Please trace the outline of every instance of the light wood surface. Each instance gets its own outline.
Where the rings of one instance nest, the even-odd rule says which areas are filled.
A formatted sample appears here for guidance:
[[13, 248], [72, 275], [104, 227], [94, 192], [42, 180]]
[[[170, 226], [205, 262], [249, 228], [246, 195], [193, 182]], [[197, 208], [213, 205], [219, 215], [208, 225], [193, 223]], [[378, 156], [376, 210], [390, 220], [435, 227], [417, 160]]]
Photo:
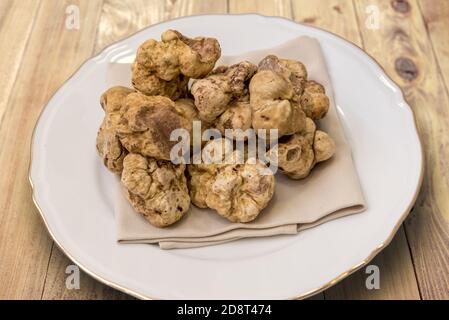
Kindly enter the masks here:
[[[365, 284], [367, 275], [364, 268], [313, 299], [449, 299], [449, 174], [447, 140], [449, 133], [449, 35], [449, 4], [446, 0], [395, 1], [373, 0], [322, 0], [318, 1], [296, 0], [136, 0], [129, 1], [107, 0], [50, 1], [46, 0], [5, 0], [0, 3], [0, 48], [3, 55], [0, 63], [0, 164], [2, 171], [0, 180], [0, 299], [129, 299], [130, 297], [106, 286], [81, 273], [80, 290], [67, 290], [65, 269], [72, 264], [50, 239], [32, 203], [27, 177], [29, 160], [29, 145], [31, 133], [39, 113], [51, 95], [83, 61], [109, 44], [152, 24], [180, 16], [209, 13], [256, 13], [279, 16], [316, 26], [335, 33], [363, 48], [376, 59], [403, 89], [407, 99], [414, 110], [425, 150], [426, 168], [423, 188], [412, 213], [391, 244], [370, 263], [379, 266], [381, 274], [380, 290], [367, 290]], [[79, 31], [65, 29], [66, 7], [73, 4], [80, 8], [81, 22]], [[366, 27], [367, 7], [374, 4], [379, 8], [379, 29], [372, 30]]]
[[[407, 100], [415, 112], [418, 128], [424, 148], [426, 165], [424, 183], [415, 207], [405, 224], [406, 233], [413, 258], [415, 270], [422, 298], [428, 299], [439, 298], [449, 299], [449, 274], [448, 270], [449, 260], [449, 183], [448, 169], [449, 149], [445, 148], [446, 140], [449, 135], [449, 101], [447, 91], [429, 38], [421, 11], [417, 1], [410, 1], [394, 6], [384, 1], [363, 0], [356, 2], [357, 12], [362, 13], [367, 4], [376, 4], [380, 9], [382, 28], [375, 31], [361, 28], [366, 50], [377, 59], [387, 72], [403, 89]], [[363, 23], [361, 14], [359, 14], [359, 24]], [[435, 7], [436, 2], [432, 1]]]

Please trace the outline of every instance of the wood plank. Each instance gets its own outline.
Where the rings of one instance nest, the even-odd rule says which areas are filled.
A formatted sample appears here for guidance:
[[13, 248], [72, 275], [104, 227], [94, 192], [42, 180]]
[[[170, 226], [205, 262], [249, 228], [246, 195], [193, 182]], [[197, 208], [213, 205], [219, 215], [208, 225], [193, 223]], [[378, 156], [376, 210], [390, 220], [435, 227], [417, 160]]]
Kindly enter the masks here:
[[334, 33], [348, 40], [361, 47], [362, 45], [355, 13], [354, 8], [351, 2], [346, 0], [324, 0], [318, 1], [296, 0], [292, 0], [293, 14], [294, 19], [299, 22], [322, 28], [326, 30]]
[[[97, 29], [101, 1], [67, 1], [52, 2], [43, 1], [36, 18], [34, 26], [9, 100], [0, 130], [0, 164], [2, 171], [0, 186], [2, 193], [0, 200], [0, 254], [2, 261], [0, 265], [0, 298], [21, 299], [37, 299], [41, 297], [52, 243], [32, 202], [30, 189], [27, 178], [28, 174], [30, 137], [39, 113], [50, 96], [87, 56], [91, 54], [94, 43], [92, 36]], [[65, 28], [66, 6], [74, 3], [80, 7], [82, 13], [82, 23], [80, 30], [69, 30]]]
[[105, 0], [102, 11], [96, 43], [96, 51], [98, 52], [107, 45], [111, 44], [136, 32], [155, 23], [166, 20], [169, 16], [172, 3], [162, 0], [155, 0], [151, 1], [139, 0], [124, 1], [116, 0]]
[[365, 267], [347, 278], [333, 287], [325, 291], [325, 299], [333, 300], [334, 299], [361, 299], [365, 300], [382, 299], [408, 300], [415, 299], [420, 299], [419, 291], [414, 272], [413, 266], [410, 261], [409, 249], [403, 228], [401, 228], [390, 245], [368, 264], [379, 267], [380, 285], [380, 289], [374, 289], [368, 290], [366, 286], [366, 282], [368, 275]]
[[60, 299], [69, 300], [100, 300], [98, 299], [114, 300], [133, 299], [132, 297], [102, 284], [89, 276], [80, 270], [79, 283], [79, 289], [67, 289], [66, 284], [67, 278], [72, 271], [66, 272], [67, 267], [74, 264], [55, 246], [52, 252], [48, 270], [48, 274], [45, 285], [45, 289], [42, 298], [48, 300]]
[[221, 13], [225, 13], [228, 11], [227, 4], [227, 0], [212, 0], [214, 1], [206, 0], [170, 0], [167, 5], [167, 9], [170, 13], [170, 18], [175, 18], [190, 15], [206, 14]]
[[[382, 285], [380, 290], [367, 290], [365, 286], [365, 278], [366, 280], [365, 268], [363, 268], [350, 277], [342, 281], [334, 288], [327, 290], [324, 294], [326, 299], [385, 299], [392, 297], [415, 299], [419, 299], [419, 294], [413, 269], [412, 259], [408, 250], [406, 238], [403, 235], [402, 226], [398, 233], [401, 234], [392, 241], [394, 241], [385, 252], [380, 253], [375, 262], [381, 271], [383, 278], [388, 280], [382, 281]], [[327, 0], [311, 2], [304, 0], [293, 0], [292, 4], [293, 8], [293, 14], [296, 21], [319, 27], [332, 32], [348, 40], [361, 47], [363, 43], [362, 39], [360, 35], [359, 26], [354, 6], [350, 1], [342, 0]], [[399, 257], [401, 258], [389, 260], [388, 256]], [[415, 288], [409, 292], [409, 288]]]
[[0, 124], [4, 114], [9, 96], [17, 75], [32, 28], [40, 3], [40, 1], [32, 0], [17, 1], [11, 0], [0, 1], [0, 52], [2, 52], [2, 59], [0, 59], [0, 68], [2, 75], [0, 78]]
[[[141, 29], [150, 25], [179, 15], [192, 14], [208, 12], [222, 12], [226, 1], [216, 1], [215, 7], [211, 1], [196, 1], [192, 4], [185, 1], [177, 2], [173, 3], [169, 1], [159, 0], [155, 1], [137, 0], [123, 2], [118, 0], [105, 0], [101, 11], [101, 15], [96, 43], [95, 50], [99, 51], [104, 47]], [[104, 285], [89, 276], [82, 271], [80, 276], [81, 282], [79, 290], [71, 290], [67, 289], [65, 283], [67, 275], [64, 270], [72, 262], [62, 254], [59, 249], [55, 246], [52, 253], [47, 276], [46, 284], [43, 296], [44, 299], [127, 299], [132, 297]]]
[[268, 0], [270, 1], [262, 0], [248, 0], [244, 1], [236, 0], [229, 0], [229, 13], [256, 13], [269, 16], [280, 16], [290, 18], [292, 18], [292, 13], [291, 2], [288, 0]]
[[449, 92], [449, 45], [447, 31], [449, 28], [449, 1], [438, 1], [438, 5], [435, 5], [435, 1], [423, 0], [419, 0], [418, 4], [420, 8], [428, 34], [430, 38], [440, 71], [445, 83], [446, 89]]
[[402, 87], [408, 101], [415, 113], [419, 132], [423, 144], [426, 164], [423, 185], [416, 204], [405, 224], [405, 228], [412, 255], [422, 299], [449, 299], [449, 203], [447, 195], [449, 194], [449, 169], [447, 162], [449, 150], [444, 147], [448, 144], [449, 130], [449, 100], [426, 30], [418, 5], [416, 0], [387, 2], [378, 0], [355, 1], [360, 25], [364, 25], [366, 5], [378, 5], [380, 16], [380, 26], [378, 30], [361, 29], [362, 36], [368, 52], [377, 59], [391, 77]]

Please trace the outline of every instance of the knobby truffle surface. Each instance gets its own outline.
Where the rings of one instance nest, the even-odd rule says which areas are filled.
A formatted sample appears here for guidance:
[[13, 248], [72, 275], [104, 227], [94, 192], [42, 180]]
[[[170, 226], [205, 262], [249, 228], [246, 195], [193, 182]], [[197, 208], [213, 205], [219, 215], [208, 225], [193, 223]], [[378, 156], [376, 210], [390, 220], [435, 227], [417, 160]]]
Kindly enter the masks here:
[[242, 156], [236, 151], [232, 151], [228, 142], [224, 139], [217, 139], [206, 144], [205, 149], [215, 144], [222, 148], [223, 159], [229, 159], [223, 163], [214, 163], [188, 166], [190, 194], [193, 203], [200, 208], [210, 208], [216, 210], [218, 214], [232, 222], [241, 222], [243, 223], [253, 221], [268, 204], [274, 194], [275, 180], [273, 175], [261, 161], [253, 159], [244, 160]]
[[217, 40], [213, 38], [203, 37], [189, 38], [174, 30], [166, 30], [161, 37], [161, 41], [157, 41], [153, 39], [148, 40], [139, 47], [136, 57], [132, 67], [132, 78], [133, 86], [142, 93], [149, 95], [163, 95], [175, 100], [186, 95], [189, 78], [201, 78], [207, 75], [214, 67], [216, 62], [221, 54], [220, 46]]
[[[325, 161], [329, 159], [334, 155], [336, 148], [334, 141], [328, 134], [320, 130], [316, 130], [316, 126], [312, 119], [307, 118], [306, 122], [306, 126], [304, 130], [280, 140], [277, 149], [277, 163], [280, 171], [293, 179], [301, 179], [307, 177], [313, 168], [317, 163]], [[271, 159], [275, 159], [274, 150], [270, 150], [267, 156]]]
[[195, 100], [195, 104], [199, 112], [199, 117], [206, 122], [212, 122], [228, 109], [230, 104], [234, 99], [238, 99], [248, 93], [248, 82], [256, 71], [257, 67], [249, 62], [244, 61], [229, 67], [223, 66], [218, 67], [209, 75], [205, 78], [196, 81], [192, 84], [191, 93]]
[[185, 165], [175, 165], [170, 162], [146, 157], [139, 154], [130, 153], [125, 158], [123, 162], [124, 169], [122, 173], [121, 180], [126, 190], [127, 198], [134, 209], [141, 214], [153, 225], [159, 227], [166, 227], [180, 220], [188, 210], [190, 205], [190, 199], [186, 179], [184, 173], [185, 169]]
[[126, 111], [123, 115], [118, 131], [118, 135], [123, 146], [131, 153], [137, 153], [145, 156], [163, 160], [170, 160], [170, 151], [177, 142], [170, 140], [172, 132], [177, 129], [184, 129], [190, 132], [192, 123], [176, 111], [175, 103], [167, 97], [159, 96], [146, 96], [140, 93], [132, 93], [125, 98], [125, 103]]
[[117, 86], [109, 89], [103, 93], [100, 99], [100, 104], [105, 112], [105, 116], [97, 134], [96, 142], [96, 146], [98, 153], [102, 159], [105, 166], [114, 173], [119, 174], [122, 172], [123, 166], [123, 160], [127, 153], [127, 151], [121, 143], [117, 134], [117, 129], [124, 111], [124, 99], [130, 94], [134, 92], [134, 90], [124, 87]]

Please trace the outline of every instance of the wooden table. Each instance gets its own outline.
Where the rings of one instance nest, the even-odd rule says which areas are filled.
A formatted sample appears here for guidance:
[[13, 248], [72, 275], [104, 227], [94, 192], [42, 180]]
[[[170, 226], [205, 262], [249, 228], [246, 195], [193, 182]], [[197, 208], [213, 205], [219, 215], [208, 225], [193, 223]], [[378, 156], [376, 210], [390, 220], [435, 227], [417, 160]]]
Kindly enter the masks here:
[[[389, 247], [372, 261], [380, 268], [380, 290], [367, 290], [365, 284], [367, 275], [364, 268], [314, 298], [321, 299], [449, 299], [449, 28], [449, 0], [322, 0], [318, 1], [298, 0], [135, 0], [131, 1], [109, 0], [1, 0], [0, 6], [0, 118], [0, 298], [24, 299], [128, 299], [127, 295], [107, 287], [82, 273], [80, 290], [66, 290], [66, 267], [71, 263], [51, 240], [31, 200], [31, 192], [27, 177], [28, 173], [30, 136], [39, 113], [51, 95], [77, 68], [82, 62], [108, 45], [142, 28], [161, 21], [181, 16], [206, 13], [237, 13], [254, 12], [285, 17], [332, 31], [363, 48], [376, 59], [403, 89], [407, 99], [415, 112], [425, 152], [426, 165], [424, 183], [415, 207]], [[80, 9], [80, 29], [66, 28], [66, 20], [72, 4]], [[378, 29], [370, 27], [373, 18], [378, 18]]]

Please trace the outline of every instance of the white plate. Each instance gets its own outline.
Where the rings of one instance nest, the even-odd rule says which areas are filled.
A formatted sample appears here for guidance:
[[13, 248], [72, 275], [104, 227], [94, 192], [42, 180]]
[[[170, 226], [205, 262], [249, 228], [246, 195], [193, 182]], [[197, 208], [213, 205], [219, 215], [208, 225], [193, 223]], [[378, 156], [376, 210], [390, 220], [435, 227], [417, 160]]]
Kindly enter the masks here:
[[[178, 19], [155, 25], [109, 47], [97, 56], [87, 61], [53, 96], [44, 110], [36, 126], [32, 142], [30, 180], [34, 186], [33, 197], [53, 239], [72, 260], [93, 277], [111, 286], [141, 298], [237, 298], [302, 298], [325, 289], [366, 263], [388, 244], [413, 204], [422, 179], [422, 151], [412, 112], [404, 100], [400, 89], [386, 75], [376, 62], [356, 46], [330, 33], [280, 18], [271, 18], [254, 15], [206, 15]], [[203, 35], [219, 38], [224, 56], [275, 46], [300, 35], [307, 35], [319, 39], [327, 61], [335, 91], [338, 111], [350, 144], [368, 206], [364, 213], [335, 220], [303, 232], [296, 236], [283, 236], [261, 239], [248, 239], [212, 247], [165, 251], [150, 245], [117, 245], [112, 194], [113, 176], [104, 168], [95, 150], [95, 135], [104, 114], [98, 103], [100, 94], [106, 89], [106, 72], [108, 63], [134, 53], [139, 45], [148, 38], [157, 38], [168, 28], [177, 29], [188, 35]]]

